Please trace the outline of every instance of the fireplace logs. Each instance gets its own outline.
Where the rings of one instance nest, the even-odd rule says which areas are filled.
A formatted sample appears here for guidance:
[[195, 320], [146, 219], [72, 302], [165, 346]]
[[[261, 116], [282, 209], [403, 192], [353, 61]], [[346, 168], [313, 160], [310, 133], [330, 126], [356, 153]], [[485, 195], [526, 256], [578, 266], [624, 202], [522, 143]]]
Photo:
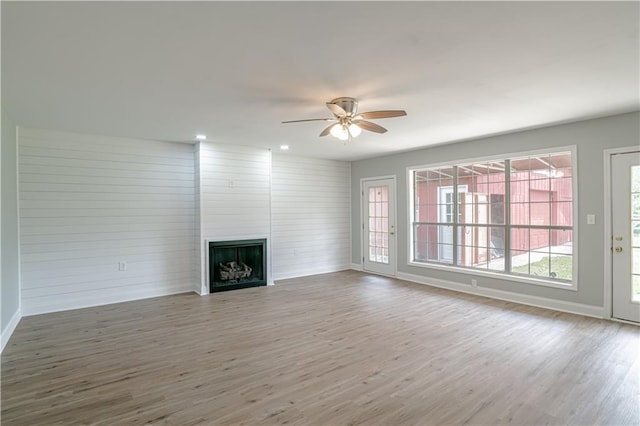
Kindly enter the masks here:
[[225, 264], [220, 263], [220, 277], [222, 281], [232, 281], [232, 282], [240, 280], [245, 279], [251, 276], [252, 269], [247, 264], [243, 263], [238, 264], [237, 262], [233, 261]]

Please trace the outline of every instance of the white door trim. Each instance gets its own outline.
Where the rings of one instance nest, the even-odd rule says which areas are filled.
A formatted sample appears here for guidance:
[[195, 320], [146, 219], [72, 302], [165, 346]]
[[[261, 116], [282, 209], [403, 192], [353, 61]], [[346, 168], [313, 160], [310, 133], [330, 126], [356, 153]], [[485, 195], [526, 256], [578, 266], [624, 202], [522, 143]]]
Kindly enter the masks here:
[[393, 277], [397, 276], [397, 263], [398, 265], [397, 257], [398, 235], [399, 235], [397, 223], [398, 219], [397, 212], [397, 180], [396, 175], [385, 175], [383, 176], [360, 178], [360, 219], [361, 225], [359, 230], [360, 234], [360, 265], [363, 271], [364, 269], [364, 258], [365, 254], [364, 249], [364, 232], [363, 234], [364, 226], [364, 188], [365, 182], [388, 179], [392, 180], [394, 185], [393, 198], [393, 211], [396, 223], [395, 230], [396, 243], [393, 248], [393, 252], [390, 251], [390, 256], [393, 256], [394, 261], [393, 264]]
[[632, 153], [640, 151], [637, 146], [629, 146], [629, 147], [609, 149], [604, 149], [604, 174], [604, 211], [603, 218], [604, 240], [604, 299], [604, 318], [609, 319], [613, 318], [613, 305], [612, 295], [613, 291], [612, 280], [612, 239], [613, 235], [612, 230], [612, 218], [611, 205], [612, 201], [611, 180], [611, 157], [616, 154]]

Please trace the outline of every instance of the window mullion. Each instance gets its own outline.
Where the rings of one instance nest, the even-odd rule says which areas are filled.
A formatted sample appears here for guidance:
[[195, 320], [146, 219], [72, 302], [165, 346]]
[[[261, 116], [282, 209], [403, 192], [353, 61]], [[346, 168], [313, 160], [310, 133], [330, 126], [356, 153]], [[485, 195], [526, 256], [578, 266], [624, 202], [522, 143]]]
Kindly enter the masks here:
[[505, 159], [505, 210], [504, 214], [505, 220], [504, 250], [505, 262], [504, 261], [505, 272], [508, 273], [511, 271], [511, 193], [510, 177], [511, 164], [509, 159]]
[[453, 216], [452, 220], [453, 234], [452, 250], [453, 248], [452, 262], [453, 266], [458, 265], [458, 203], [458, 166], [453, 166], [453, 201], [452, 199], [453, 206]]

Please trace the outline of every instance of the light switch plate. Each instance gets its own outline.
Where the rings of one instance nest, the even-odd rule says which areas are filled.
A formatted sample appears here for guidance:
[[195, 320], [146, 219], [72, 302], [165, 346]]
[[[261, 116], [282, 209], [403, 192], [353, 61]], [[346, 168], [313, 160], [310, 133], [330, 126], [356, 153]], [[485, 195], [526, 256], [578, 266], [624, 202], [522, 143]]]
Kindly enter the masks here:
[[596, 218], [595, 214], [587, 214], [587, 224], [594, 225], [596, 222]]

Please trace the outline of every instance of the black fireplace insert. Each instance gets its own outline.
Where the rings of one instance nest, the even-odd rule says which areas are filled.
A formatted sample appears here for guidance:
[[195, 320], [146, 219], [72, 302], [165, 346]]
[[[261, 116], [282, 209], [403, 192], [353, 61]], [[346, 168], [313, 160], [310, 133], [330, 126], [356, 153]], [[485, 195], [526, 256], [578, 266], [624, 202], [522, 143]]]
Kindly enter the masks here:
[[266, 250], [266, 239], [209, 242], [209, 268], [210, 292], [216, 292], [267, 285]]

